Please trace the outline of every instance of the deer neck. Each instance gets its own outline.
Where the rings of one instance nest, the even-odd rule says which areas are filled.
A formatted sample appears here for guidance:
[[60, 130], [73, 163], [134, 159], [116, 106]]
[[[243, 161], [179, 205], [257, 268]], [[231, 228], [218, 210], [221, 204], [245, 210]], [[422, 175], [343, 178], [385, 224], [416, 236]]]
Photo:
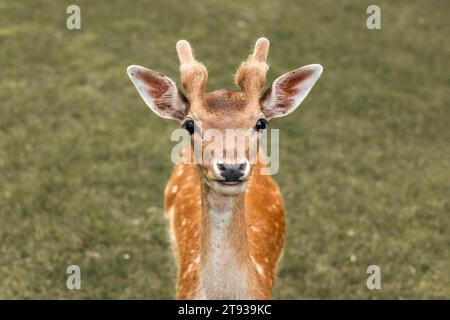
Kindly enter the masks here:
[[247, 296], [247, 263], [248, 259], [246, 225], [245, 222], [245, 192], [237, 196], [225, 196], [216, 192], [203, 183], [202, 186], [202, 214], [201, 257], [201, 294], [204, 298], [211, 299], [245, 299]]

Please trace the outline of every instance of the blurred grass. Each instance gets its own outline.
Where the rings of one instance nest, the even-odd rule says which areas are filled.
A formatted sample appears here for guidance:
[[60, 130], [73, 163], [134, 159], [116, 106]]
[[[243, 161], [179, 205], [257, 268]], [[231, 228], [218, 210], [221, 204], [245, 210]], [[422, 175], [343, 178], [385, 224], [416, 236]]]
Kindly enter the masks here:
[[[184, 37], [193, 43], [198, 56], [210, 69], [209, 89], [232, 86], [232, 73], [247, 55], [256, 37], [265, 36], [271, 40], [269, 81], [287, 71], [308, 63], [322, 63], [325, 72], [302, 107], [291, 116], [273, 122], [281, 131], [281, 170], [276, 176], [286, 200], [288, 227], [287, 243], [273, 297], [282, 299], [359, 298], [381, 299], [450, 298], [450, 240], [449, 229], [450, 133], [449, 86], [450, 30], [448, 1], [377, 1], [382, 9], [382, 30], [370, 31], [365, 27], [367, 3], [356, 1], [202, 1], [76, 1], [82, 12], [82, 31], [66, 30], [66, 7], [74, 1], [0, 1], [0, 68], [0, 298], [149, 298], [174, 298], [175, 267], [169, 248], [162, 212], [164, 187], [170, 173], [170, 132], [177, 124], [157, 118], [146, 108], [125, 74], [126, 65], [140, 64], [179, 79], [174, 43]], [[65, 286], [67, 265], [78, 264], [82, 271], [82, 291], [68, 291]], [[366, 267], [371, 264], [381, 265], [383, 289], [370, 291], [366, 287]]]

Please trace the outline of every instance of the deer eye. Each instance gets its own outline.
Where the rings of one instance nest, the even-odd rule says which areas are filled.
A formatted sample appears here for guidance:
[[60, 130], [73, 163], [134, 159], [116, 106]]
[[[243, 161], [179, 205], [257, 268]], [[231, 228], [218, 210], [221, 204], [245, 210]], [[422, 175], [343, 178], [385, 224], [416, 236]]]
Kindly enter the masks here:
[[267, 126], [268, 124], [267, 120], [262, 118], [263, 119], [259, 119], [256, 124], [255, 127], [256, 130], [261, 131], [259, 130], [264, 130]]
[[186, 120], [188, 121], [184, 122], [183, 127], [184, 128], [190, 133], [191, 136], [193, 134], [195, 130], [195, 126], [194, 121], [190, 120]]

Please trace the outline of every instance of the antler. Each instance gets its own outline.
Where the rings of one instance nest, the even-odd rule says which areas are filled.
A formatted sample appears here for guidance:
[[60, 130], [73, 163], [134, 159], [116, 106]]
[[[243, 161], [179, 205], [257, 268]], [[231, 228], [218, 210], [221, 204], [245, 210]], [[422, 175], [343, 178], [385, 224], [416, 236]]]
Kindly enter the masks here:
[[246, 93], [250, 96], [254, 96], [255, 98], [259, 98], [259, 93], [261, 89], [264, 85], [266, 78], [266, 74], [269, 68], [266, 62], [266, 60], [269, 48], [269, 43], [268, 39], [264, 38], [259, 38], [256, 42], [255, 47], [253, 53], [249, 56], [248, 60], [242, 63], [236, 73], [235, 77], [235, 81], [236, 85], [240, 87], [242, 91]]
[[181, 40], [177, 42], [176, 47], [177, 52], [180, 63], [180, 79], [188, 97], [191, 102], [202, 99], [205, 93], [205, 88], [208, 76], [207, 70], [205, 66], [201, 63], [195, 60], [192, 51], [190, 44], [185, 40]]

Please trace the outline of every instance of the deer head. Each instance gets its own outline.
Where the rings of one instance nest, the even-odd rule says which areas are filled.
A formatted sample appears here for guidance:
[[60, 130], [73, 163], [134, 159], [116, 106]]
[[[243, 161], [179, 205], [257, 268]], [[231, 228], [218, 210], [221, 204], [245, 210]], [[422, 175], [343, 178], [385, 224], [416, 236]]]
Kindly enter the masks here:
[[178, 41], [176, 47], [180, 64], [181, 82], [185, 90], [185, 94], [178, 90], [174, 81], [163, 75], [146, 68], [138, 66], [129, 66], [127, 70], [130, 79], [149, 108], [161, 117], [176, 120], [190, 133], [193, 145], [198, 142], [205, 152], [211, 141], [211, 133], [219, 143], [212, 150], [208, 150], [210, 155], [198, 164], [200, 176], [209, 187], [222, 194], [229, 195], [237, 195], [245, 190], [246, 182], [251, 175], [254, 162], [249, 160], [251, 148], [268, 123], [270, 119], [287, 115], [295, 110], [308, 94], [322, 72], [322, 66], [315, 64], [308, 65], [289, 72], [277, 78], [265, 92], [261, 92], [265, 83], [268, 67], [266, 60], [270, 42], [265, 38], [259, 38], [256, 43], [254, 50], [247, 60], [241, 64], [235, 76], [235, 83], [241, 90], [237, 92], [227, 89], [220, 89], [206, 94], [205, 90], [208, 74], [204, 65], [195, 60], [189, 43], [184, 40]]

